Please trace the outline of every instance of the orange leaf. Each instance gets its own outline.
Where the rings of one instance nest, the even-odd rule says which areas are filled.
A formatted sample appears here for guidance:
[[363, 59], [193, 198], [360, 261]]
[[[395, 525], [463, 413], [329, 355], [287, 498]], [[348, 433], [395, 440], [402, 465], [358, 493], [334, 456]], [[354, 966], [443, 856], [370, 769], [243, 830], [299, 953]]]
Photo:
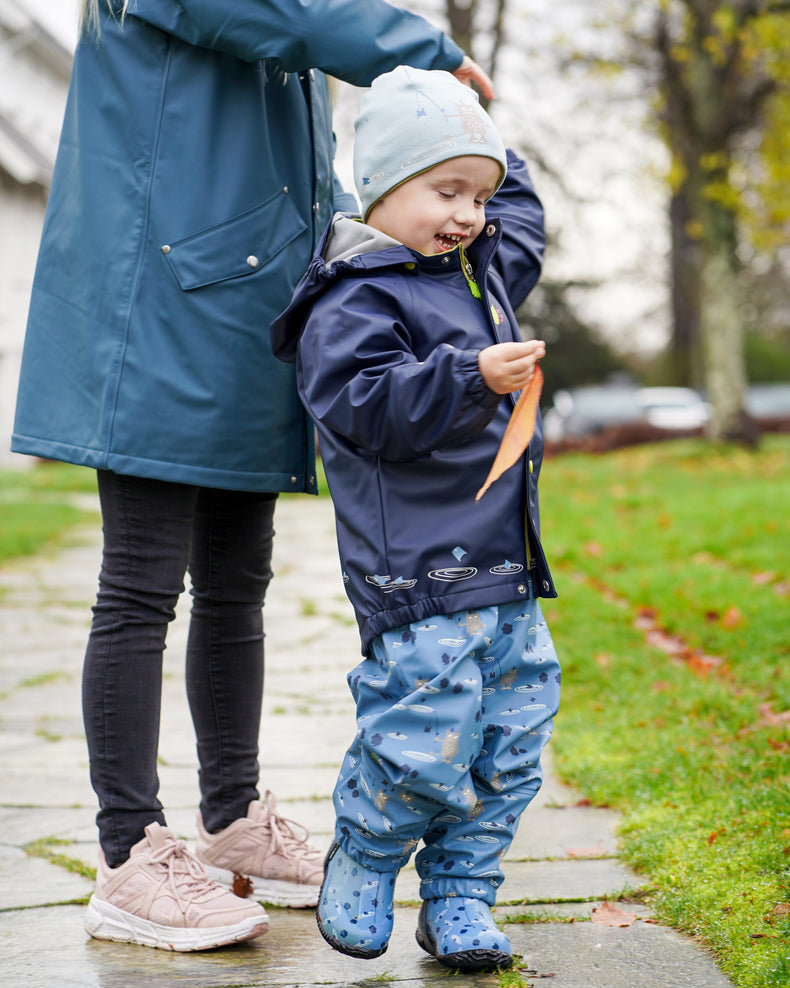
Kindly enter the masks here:
[[233, 894], [240, 898], [246, 898], [253, 894], [254, 888], [253, 884], [249, 877], [233, 872], [232, 889]]
[[591, 922], [610, 927], [626, 927], [634, 924], [637, 918], [636, 914], [627, 913], [605, 900], [601, 907], [592, 908]]
[[733, 629], [739, 626], [743, 623], [743, 618], [742, 614], [737, 607], [729, 606], [721, 620], [722, 626], [727, 629]]
[[543, 383], [543, 376], [540, 367], [536, 364], [533, 376], [528, 386], [523, 391], [514, 409], [489, 474], [483, 486], [476, 495], [475, 500], [479, 501], [488, 488], [508, 469], [516, 463], [528, 446], [534, 431], [538, 405]]

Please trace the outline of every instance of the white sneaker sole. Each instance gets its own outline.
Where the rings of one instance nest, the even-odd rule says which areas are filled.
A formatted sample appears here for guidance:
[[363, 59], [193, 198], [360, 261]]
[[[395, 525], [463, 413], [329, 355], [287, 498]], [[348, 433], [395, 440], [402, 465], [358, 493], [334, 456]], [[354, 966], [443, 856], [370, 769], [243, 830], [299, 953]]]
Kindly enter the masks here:
[[[308, 908], [317, 906], [321, 886], [302, 884], [280, 880], [266, 879], [255, 876], [246, 876], [252, 885], [251, 896], [260, 902], [279, 907], [298, 908]], [[201, 862], [209, 878], [229, 891], [234, 892], [234, 872], [209, 865], [202, 861]]]
[[231, 926], [207, 928], [178, 928], [158, 924], [122, 910], [91, 895], [85, 918], [85, 928], [92, 938], [130, 943], [174, 951], [197, 951], [248, 940], [268, 931], [268, 916], [251, 917]]

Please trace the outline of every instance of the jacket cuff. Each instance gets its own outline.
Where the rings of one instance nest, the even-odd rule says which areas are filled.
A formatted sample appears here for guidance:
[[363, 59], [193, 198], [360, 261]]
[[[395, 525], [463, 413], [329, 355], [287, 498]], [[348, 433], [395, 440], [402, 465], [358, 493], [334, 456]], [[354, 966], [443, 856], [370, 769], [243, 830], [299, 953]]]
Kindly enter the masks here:
[[460, 370], [469, 397], [475, 403], [492, 409], [496, 407], [504, 396], [495, 393], [487, 386], [481, 373], [478, 360], [479, 350], [466, 350], [461, 357]]

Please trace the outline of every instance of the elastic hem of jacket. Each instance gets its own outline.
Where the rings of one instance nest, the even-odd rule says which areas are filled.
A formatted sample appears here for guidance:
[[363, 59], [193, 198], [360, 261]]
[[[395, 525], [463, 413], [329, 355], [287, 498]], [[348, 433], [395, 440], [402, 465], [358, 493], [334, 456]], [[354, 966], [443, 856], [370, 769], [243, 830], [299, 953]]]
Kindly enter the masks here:
[[[415, 600], [394, 608], [380, 611], [360, 620], [360, 634], [362, 642], [362, 654], [366, 655], [373, 640], [388, 630], [439, 615], [447, 616], [463, 610], [476, 610], [483, 607], [533, 599], [535, 587], [527, 572], [522, 571], [523, 579], [513, 583], [500, 584]], [[520, 592], [519, 587], [526, 587], [528, 592]]]
[[107, 455], [101, 450], [64, 444], [13, 434], [11, 446], [12, 452], [65, 462], [98, 470], [105, 469], [119, 474], [225, 490], [257, 492], [298, 493], [317, 494], [317, 485], [300, 473], [226, 471], [116, 454]]

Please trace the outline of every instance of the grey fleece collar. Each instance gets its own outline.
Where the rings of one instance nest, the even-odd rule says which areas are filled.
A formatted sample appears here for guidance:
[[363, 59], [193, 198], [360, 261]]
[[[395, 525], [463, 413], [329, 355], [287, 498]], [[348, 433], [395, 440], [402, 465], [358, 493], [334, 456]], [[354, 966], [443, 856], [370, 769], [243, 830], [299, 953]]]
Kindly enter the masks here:
[[358, 255], [381, 250], [395, 246], [403, 246], [399, 241], [363, 223], [360, 217], [351, 217], [342, 213], [335, 213], [324, 247], [323, 256], [328, 267], [339, 261], [347, 261]]

